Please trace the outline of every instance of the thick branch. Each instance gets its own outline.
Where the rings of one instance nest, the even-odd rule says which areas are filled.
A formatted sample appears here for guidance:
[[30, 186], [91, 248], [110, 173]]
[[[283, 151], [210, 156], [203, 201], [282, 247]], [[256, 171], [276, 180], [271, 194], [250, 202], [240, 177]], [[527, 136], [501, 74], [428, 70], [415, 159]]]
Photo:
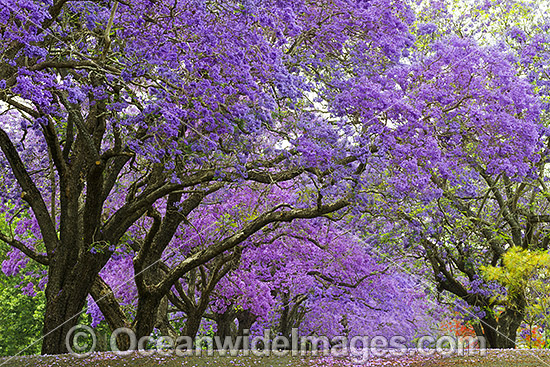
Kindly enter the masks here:
[[306, 274], [308, 275], [315, 276], [330, 283], [340, 287], [351, 288], [357, 288], [366, 278], [379, 274], [383, 274], [389, 269], [387, 268], [382, 271], [377, 271], [367, 274], [360, 278], [354, 283], [341, 282], [337, 281], [330, 277], [324, 274], [319, 271], [311, 271]]
[[120, 307], [119, 303], [109, 285], [105, 283], [101, 277], [97, 276], [94, 281], [91, 288], [90, 293], [96, 303], [100, 309], [112, 331], [122, 327], [127, 327], [131, 324]]
[[51, 218], [47, 207], [43, 199], [41, 194], [29, 175], [15, 147], [6, 132], [0, 128], [0, 147], [6, 157], [17, 180], [22, 189], [22, 198], [31, 206], [41, 231], [48, 253], [52, 251], [57, 247], [59, 240], [57, 236], [56, 229]]

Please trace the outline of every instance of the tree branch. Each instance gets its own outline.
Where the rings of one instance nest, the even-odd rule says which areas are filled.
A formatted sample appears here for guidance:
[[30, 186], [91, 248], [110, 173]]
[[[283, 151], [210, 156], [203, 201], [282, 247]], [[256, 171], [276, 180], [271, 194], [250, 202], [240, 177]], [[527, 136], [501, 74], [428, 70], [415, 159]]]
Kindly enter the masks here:
[[246, 225], [240, 231], [209, 247], [190, 256], [173, 269], [154, 290], [157, 295], [163, 295], [167, 293], [173, 284], [187, 272], [192, 269], [210, 260], [220, 254], [235, 247], [268, 224], [276, 222], [290, 222], [295, 219], [302, 218], [313, 218], [337, 211], [349, 205], [348, 200], [342, 199], [333, 203], [312, 208], [296, 209], [265, 213], [261, 215]]
[[51, 218], [47, 207], [40, 192], [29, 175], [16, 149], [8, 135], [4, 130], [0, 128], [0, 147], [5, 155], [18, 182], [22, 189], [22, 199], [26, 201], [31, 207], [36, 218], [41, 231], [42, 236], [44, 240], [48, 254], [49, 254], [56, 248], [59, 243], [56, 229]]
[[13, 247], [18, 249], [31, 259], [43, 265], [49, 265], [49, 259], [46, 255], [42, 255], [37, 253], [33, 250], [29, 248], [19, 241], [13, 238], [10, 238], [0, 232], [0, 240], [8, 244]]

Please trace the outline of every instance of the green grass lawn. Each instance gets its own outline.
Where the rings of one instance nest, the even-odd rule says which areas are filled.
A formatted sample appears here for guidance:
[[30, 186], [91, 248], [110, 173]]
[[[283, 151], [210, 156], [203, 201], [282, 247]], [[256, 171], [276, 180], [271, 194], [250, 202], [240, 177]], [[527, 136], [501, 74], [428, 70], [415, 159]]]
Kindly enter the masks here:
[[[70, 355], [52, 356], [28, 356], [0, 358], [0, 366], [27, 367], [35, 366], [40, 367], [96, 367], [138, 367], [158, 366], [179, 367], [284, 367], [292, 366], [301, 367], [347, 367], [355, 365], [348, 359], [325, 357], [257, 357], [253, 356], [225, 357], [216, 356], [188, 357], [180, 357], [174, 356], [164, 357], [159, 355], [143, 356], [134, 353], [127, 356], [118, 356], [112, 353], [96, 353], [85, 358], [78, 358]], [[462, 367], [471, 366], [494, 367], [550, 367], [550, 350], [491, 350], [485, 355], [443, 357], [435, 355], [431, 356], [413, 356], [371, 359], [361, 365], [366, 367], [385, 366], [414, 367], [443, 367], [447, 366]]]
[[6, 358], [0, 359], [0, 366], [26, 367], [37, 366], [81, 367], [88, 366], [106, 367], [141, 366], [146, 367], [151, 366], [163, 366], [174, 367], [178, 366], [195, 367], [262, 367], [266, 366], [279, 367], [295, 366], [300, 367], [314, 366], [309, 359], [305, 359], [289, 357], [205, 357], [163, 357], [155, 355], [148, 357], [133, 355], [121, 357], [108, 353], [101, 353], [81, 359], [69, 356], [42, 356], [20, 357], [9, 360]]

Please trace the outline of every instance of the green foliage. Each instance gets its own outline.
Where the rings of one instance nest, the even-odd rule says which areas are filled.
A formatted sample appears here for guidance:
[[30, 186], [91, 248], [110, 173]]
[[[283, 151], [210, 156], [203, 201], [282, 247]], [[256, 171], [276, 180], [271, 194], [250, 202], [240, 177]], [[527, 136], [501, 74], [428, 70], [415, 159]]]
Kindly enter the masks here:
[[[0, 356], [39, 354], [41, 347], [41, 340], [43, 320], [43, 315], [45, 308], [45, 298], [44, 291], [37, 288], [37, 279], [29, 274], [39, 274], [41, 266], [31, 261], [26, 267], [27, 271], [15, 276], [7, 276], [0, 270]], [[0, 242], [0, 263], [4, 260], [10, 248], [7, 244]], [[24, 293], [22, 289], [32, 282], [36, 296], [32, 297]], [[4, 230], [6, 226], [4, 219], [0, 217], [0, 229]]]
[[24, 294], [21, 289], [21, 284], [25, 285], [32, 280], [29, 276], [22, 279], [18, 277], [8, 277], [0, 271], [0, 355], [4, 356], [20, 354], [26, 355], [39, 353], [41, 348], [41, 343], [40, 341], [42, 329], [43, 315], [45, 307], [45, 297], [43, 291], [37, 290], [37, 294], [34, 298]]
[[[505, 286], [507, 290], [507, 295], [500, 297], [504, 304], [510, 304], [510, 298], [520, 295], [525, 298], [526, 302], [525, 315], [525, 322], [530, 328], [534, 326], [538, 327], [542, 326], [545, 330], [550, 323], [550, 274], [550, 253], [543, 251], [524, 250], [520, 248], [514, 247], [503, 255], [503, 262], [501, 267], [486, 266], [482, 268], [485, 277], [489, 280], [494, 280]], [[546, 340], [548, 346], [548, 336], [545, 336]]]
[[488, 266], [482, 266], [481, 269], [487, 280], [497, 281], [507, 288], [508, 293], [507, 297], [526, 292], [528, 287], [535, 287], [540, 284], [539, 281], [541, 275], [546, 275], [550, 269], [550, 256], [546, 251], [526, 250], [517, 247], [513, 247], [503, 255], [502, 267]]

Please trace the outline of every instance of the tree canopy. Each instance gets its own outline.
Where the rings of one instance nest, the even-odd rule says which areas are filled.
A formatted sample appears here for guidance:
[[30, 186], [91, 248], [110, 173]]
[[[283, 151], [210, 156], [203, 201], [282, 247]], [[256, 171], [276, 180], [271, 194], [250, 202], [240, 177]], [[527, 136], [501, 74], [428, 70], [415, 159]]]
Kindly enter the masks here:
[[[0, 31], [0, 167], [2, 211], [9, 226], [0, 230], [0, 240], [13, 247], [4, 265], [14, 274], [30, 259], [47, 267], [42, 353], [66, 353], [65, 338], [91, 294], [111, 328], [129, 325], [139, 336], [149, 336], [167, 314], [168, 305], [187, 317], [186, 333], [194, 334], [205, 316], [217, 322], [221, 332], [227, 310], [244, 325], [278, 309], [282, 333], [298, 321], [308, 328], [330, 333], [300, 311], [326, 315], [346, 301], [356, 311], [339, 316], [338, 326], [355, 332], [366, 327], [364, 314], [374, 314], [378, 321], [402, 318], [380, 296], [388, 288], [401, 301], [421, 304], [419, 292], [397, 292], [413, 281], [401, 272], [389, 279], [382, 276], [387, 267], [376, 253], [396, 242], [408, 254], [419, 252], [433, 272], [434, 281], [473, 307], [490, 307], [489, 301], [465, 288], [464, 281], [477, 282], [484, 261], [499, 266], [506, 250], [545, 242], [546, 230], [535, 224], [544, 223], [546, 131], [543, 122], [547, 85], [542, 56], [547, 44], [540, 27], [529, 40], [514, 28], [501, 36], [506, 42], [485, 42], [447, 25], [445, 15], [419, 13], [430, 22], [416, 23], [413, 7], [400, 0], [250, 1], [71, 1], [1, 0]], [[502, 327], [480, 315], [491, 346], [508, 345], [490, 333], [515, 337], [514, 325], [524, 317], [516, 305], [509, 310], [513, 322]], [[132, 287], [113, 293], [119, 268], [134, 280]], [[125, 314], [124, 305], [135, 308], [132, 319]], [[246, 291], [264, 298], [249, 301]]]

